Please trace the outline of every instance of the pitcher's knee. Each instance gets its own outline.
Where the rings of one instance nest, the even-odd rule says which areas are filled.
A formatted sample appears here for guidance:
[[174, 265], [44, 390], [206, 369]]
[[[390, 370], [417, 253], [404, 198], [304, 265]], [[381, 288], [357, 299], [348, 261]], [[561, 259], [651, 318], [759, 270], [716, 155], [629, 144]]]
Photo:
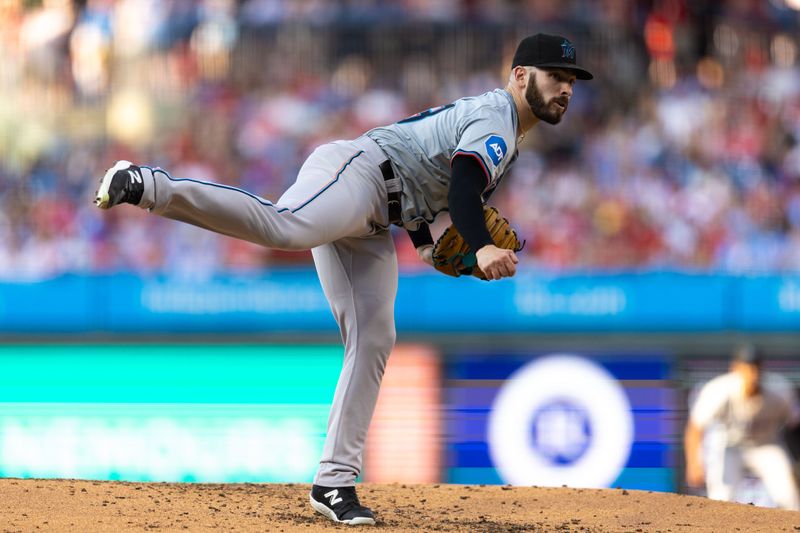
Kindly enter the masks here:
[[394, 347], [395, 343], [395, 339], [394, 335], [391, 335], [390, 338], [385, 339], [383, 343], [381, 343], [377, 350], [380, 354], [385, 354], [386, 358], [390, 355]]
[[396, 332], [394, 328], [393, 327], [389, 333], [388, 331], [388, 338], [386, 339], [388, 350], [390, 353], [393, 348], [396, 342]]
[[362, 339], [360, 344], [362, 349], [371, 353], [379, 355], [385, 360], [391, 352], [395, 344], [396, 338], [396, 334], [394, 329], [393, 329], [374, 334], [370, 339]]

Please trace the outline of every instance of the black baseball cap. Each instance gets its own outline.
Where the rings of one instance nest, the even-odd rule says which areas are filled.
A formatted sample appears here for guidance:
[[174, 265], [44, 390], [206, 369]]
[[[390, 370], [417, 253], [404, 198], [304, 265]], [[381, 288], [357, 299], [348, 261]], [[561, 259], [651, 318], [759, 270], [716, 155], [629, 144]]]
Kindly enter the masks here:
[[568, 39], [560, 36], [539, 33], [525, 38], [519, 43], [513, 59], [512, 68], [519, 66], [529, 66], [547, 68], [562, 68], [573, 72], [578, 79], [587, 80], [593, 79], [593, 75], [585, 69], [576, 65], [576, 54], [574, 46]]
[[742, 343], [735, 348], [733, 354], [733, 361], [747, 364], [760, 366], [763, 362], [763, 353], [754, 345], [750, 343]]

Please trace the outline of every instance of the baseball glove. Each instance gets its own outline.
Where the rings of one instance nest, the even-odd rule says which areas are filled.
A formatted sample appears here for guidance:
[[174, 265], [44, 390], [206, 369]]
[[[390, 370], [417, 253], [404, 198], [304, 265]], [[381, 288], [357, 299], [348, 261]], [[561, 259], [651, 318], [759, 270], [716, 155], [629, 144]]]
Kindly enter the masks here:
[[[452, 223], [438, 239], [434, 246], [433, 253], [433, 262], [436, 269], [445, 274], [456, 277], [464, 275], [471, 275], [486, 281], [486, 276], [477, 265], [476, 253], [470, 250], [469, 246]], [[510, 227], [508, 220], [502, 217], [495, 207], [484, 207], [484, 216], [487, 228], [496, 246], [500, 248], [510, 249], [516, 252], [523, 248], [524, 243], [520, 243], [516, 231]]]

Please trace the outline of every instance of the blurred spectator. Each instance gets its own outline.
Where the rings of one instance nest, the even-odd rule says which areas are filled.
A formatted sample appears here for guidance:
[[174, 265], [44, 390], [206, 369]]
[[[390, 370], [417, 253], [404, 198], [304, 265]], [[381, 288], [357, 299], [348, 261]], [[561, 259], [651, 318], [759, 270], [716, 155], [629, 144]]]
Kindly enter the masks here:
[[[576, 92], [569, 118], [556, 130], [542, 124], [529, 134], [509, 178], [515, 182], [492, 198], [515, 223], [529, 244], [522, 253], [525, 265], [551, 270], [667, 269], [758, 273], [800, 270], [800, 69], [798, 65], [798, 13], [782, 2], [654, 2], [410, 0], [339, 2], [264, 0], [170, 0], [0, 1], [0, 84], [4, 97], [0, 102], [0, 278], [44, 277], [73, 272], [191, 273], [200, 276], [258, 270], [280, 264], [310, 266], [310, 256], [259, 249], [122, 211], [101, 217], [90, 205], [97, 178], [113, 160], [161, 161], [176, 174], [224, 181], [275, 199], [287, 187], [311, 148], [334, 138], [352, 138], [367, 129], [468, 94], [476, 94], [503, 85], [506, 73], [493, 67], [519, 35], [551, 29], [572, 35], [587, 53], [586, 63], [602, 75]], [[402, 231], [396, 231], [401, 269], [422, 268]]]

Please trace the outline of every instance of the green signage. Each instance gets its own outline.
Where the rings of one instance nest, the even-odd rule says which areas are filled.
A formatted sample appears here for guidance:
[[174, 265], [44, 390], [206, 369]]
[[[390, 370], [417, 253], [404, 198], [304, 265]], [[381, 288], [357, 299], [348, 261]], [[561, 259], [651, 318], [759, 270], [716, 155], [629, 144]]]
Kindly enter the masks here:
[[234, 482], [251, 481], [311, 481], [321, 453], [329, 409], [341, 365], [342, 348], [338, 346], [160, 345], [0, 345], [0, 477], [56, 477], [133, 480]]

